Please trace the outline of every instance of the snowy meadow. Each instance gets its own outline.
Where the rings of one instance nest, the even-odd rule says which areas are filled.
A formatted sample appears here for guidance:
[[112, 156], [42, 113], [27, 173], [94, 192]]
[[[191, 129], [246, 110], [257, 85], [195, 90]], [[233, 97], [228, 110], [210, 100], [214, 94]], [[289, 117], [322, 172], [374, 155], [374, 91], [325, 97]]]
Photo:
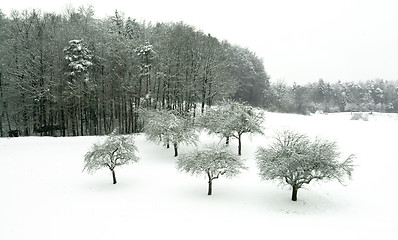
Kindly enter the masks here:
[[[263, 124], [265, 135], [243, 135], [242, 156], [248, 169], [243, 171], [236, 179], [221, 178], [213, 182], [213, 196], [207, 196], [207, 181], [205, 176], [195, 177], [177, 170], [173, 150], [147, 141], [143, 134], [136, 134], [135, 139], [140, 162], [116, 168], [118, 183], [113, 186], [111, 172], [103, 168], [92, 175], [82, 172], [84, 155], [100, 137], [70, 137], [64, 138], [38, 137], [0, 138], [0, 158], [2, 169], [0, 176], [1, 187], [0, 208], [0, 239], [197, 239], [224, 239], [228, 238], [239, 239], [395, 239], [398, 234], [398, 208], [396, 202], [396, 178], [398, 163], [396, 139], [398, 135], [398, 115], [377, 113], [368, 116], [368, 121], [351, 119], [350, 113], [306, 116], [266, 112]], [[352, 153], [356, 155], [354, 161], [355, 167], [352, 179], [344, 186], [337, 182], [322, 182], [309, 184], [299, 191], [297, 203], [290, 200], [291, 189], [273, 182], [261, 181], [254, 156], [258, 146], [267, 146], [278, 131], [288, 129], [295, 130], [313, 137], [318, 136], [337, 142], [343, 159]], [[220, 141], [218, 137], [201, 133], [200, 145]], [[232, 151], [237, 152], [237, 139], [232, 139], [230, 145]], [[179, 150], [182, 154], [195, 147], [182, 145]]]

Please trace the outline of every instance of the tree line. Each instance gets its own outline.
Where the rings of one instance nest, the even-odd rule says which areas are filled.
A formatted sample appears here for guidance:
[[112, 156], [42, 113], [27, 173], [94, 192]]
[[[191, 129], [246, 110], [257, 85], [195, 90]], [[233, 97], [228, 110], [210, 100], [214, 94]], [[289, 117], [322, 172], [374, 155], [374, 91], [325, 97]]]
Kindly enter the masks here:
[[303, 114], [314, 113], [319, 110], [326, 113], [337, 112], [381, 112], [398, 113], [398, 81], [388, 81], [381, 79], [370, 80], [356, 83], [352, 82], [345, 82], [329, 83], [320, 78], [318, 82], [301, 85], [294, 83], [291, 87], [282, 82], [271, 83], [270, 87], [266, 93], [266, 101], [271, 111], [290, 112]]
[[95, 18], [93, 7], [67, 8], [62, 14], [43, 13], [39, 10], [14, 11], [7, 17], [0, 11], [0, 137], [9, 136], [52, 135], [61, 136], [104, 135], [117, 128], [122, 134], [142, 131], [143, 125], [140, 119], [140, 109], [165, 109], [195, 116], [197, 109], [202, 112], [219, 100], [231, 98], [273, 111], [307, 114], [319, 110], [324, 112], [361, 111], [398, 112], [398, 82], [379, 79], [359, 83], [347, 82], [328, 83], [321, 79], [317, 82], [303, 85], [297, 84], [290, 86], [282, 82], [270, 82], [261, 59], [248, 49], [223, 41], [183, 23], [153, 23], [139, 22], [116, 11], [113, 16], [102, 19]]
[[116, 128], [122, 133], [131, 133], [141, 131], [142, 125], [139, 120], [139, 109], [166, 109], [194, 115], [196, 110], [203, 111], [220, 99], [229, 98], [245, 101], [255, 106], [264, 106], [266, 101], [264, 93], [269, 86], [269, 78], [260, 59], [250, 50], [223, 41], [183, 23], [151, 23], [139, 22], [116, 11], [113, 16], [102, 19], [95, 18], [93, 7], [68, 8], [62, 14], [44, 13], [38, 10], [13, 11], [8, 17], [0, 12], [0, 136], [17, 135], [48, 135], [73, 136], [109, 134]]

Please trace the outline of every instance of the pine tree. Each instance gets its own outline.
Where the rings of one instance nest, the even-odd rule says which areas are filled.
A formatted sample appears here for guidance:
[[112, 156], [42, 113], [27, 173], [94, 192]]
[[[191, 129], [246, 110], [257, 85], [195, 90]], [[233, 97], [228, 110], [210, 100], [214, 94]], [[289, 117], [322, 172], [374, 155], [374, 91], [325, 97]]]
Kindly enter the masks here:
[[70, 114], [73, 118], [72, 123], [74, 135], [78, 135], [79, 129], [80, 127], [80, 134], [84, 136], [85, 107], [86, 109], [87, 103], [87, 94], [90, 84], [89, 79], [89, 75], [88, 68], [93, 65], [91, 59], [92, 57], [91, 52], [85, 45], [82, 40], [70, 40], [68, 46], [64, 50], [65, 58], [68, 64], [68, 72], [69, 77], [66, 85], [67, 87], [65, 93], [67, 102], [69, 102], [69, 110]]
[[154, 57], [155, 51], [154, 53], [153, 46], [148, 42], [147, 41], [145, 45], [141, 45], [135, 49], [135, 51], [140, 60], [140, 77], [141, 77], [140, 81], [144, 80], [145, 82], [145, 98], [147, 102], [147, 107], [151, 107], [151, 88], [150, 83], [151, 85], [151, 78], [152, 64]]
[[68, 63], [69, 70], [69, 74], [73, 81], [77, 81], [80, 77], [85, 81], [89, 81], [88, 69], [92, 64], [91, 60], [92, 56], [91, 51], [84, 45], [83, 40], [69, 40], [69, 46], [64, 49], [65, 57]]

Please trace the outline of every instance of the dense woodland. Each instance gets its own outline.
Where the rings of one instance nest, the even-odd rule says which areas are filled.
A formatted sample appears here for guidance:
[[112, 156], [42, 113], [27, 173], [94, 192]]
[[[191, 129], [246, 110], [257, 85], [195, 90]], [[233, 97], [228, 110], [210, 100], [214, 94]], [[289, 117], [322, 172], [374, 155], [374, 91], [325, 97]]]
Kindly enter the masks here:
[[95, 19], [93, 8], [68, 9], [63, 14], [43, 13], [37, 10], [11, 13], [9, 17], [0, 13], [0, 94], [0, 131], [2, 136], [7, 136], [9, 131], [18, 130], [20, 135], [54, 135], [70, 136], [108, 134], [117, 127], [122, 134], [140, 131], [141, 127], [138, 118], [139, 108], [169, 109], [194, 115], [193, 109], [202, 111], [216, 101], [225, 98], [233, 98], [248, 102], [257, 106], [263, 106], [265, 101], [264, 92], [268, 87], [268, 78], [261, 60], [252, 52], [246, 49], [215, 38], [183, 23], [140, 23], [117, 12], [111, 17], [104, 19]]
[[248, 49], [223, 41], [183, 23], [151, 23], [139, 22], [116, 11], [113, 16], [103, 19], [95, 19], [93, 7], [68, 8], [62, 14], [44, 13], [39, 10], [14, 11], [8, 16], [0, 13], [0, 136], [19, 135], [43, 135], [74, 136], [110, 134], [116, 127], [122, 134], [142, 131], [142, 124], [139, 119], [140, 109], [168, 109], [193, 117], [218, 101], [230, 98], [274, 111], [301, 113], [305, 114], [318, 110], [327, 112], [344, 111], [373, 111], [398, 112], [398, 82], [375, 80], [364, 83], [327, 83], [322, 80], [313, 84], [289, 86], [283, 83], [270, 83], [261, 59]]

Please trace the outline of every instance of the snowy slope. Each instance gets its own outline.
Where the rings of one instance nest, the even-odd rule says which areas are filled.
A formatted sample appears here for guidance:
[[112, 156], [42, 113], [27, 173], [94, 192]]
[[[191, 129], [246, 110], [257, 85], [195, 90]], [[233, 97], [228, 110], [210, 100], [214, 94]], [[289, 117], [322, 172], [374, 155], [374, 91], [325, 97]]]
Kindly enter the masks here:
[[[113, 186], [110, 171], [105, 169], [90, 175], [82, 172], [84, 155], [98, 137], [75, 137], [65, 138], [35, 137], [0, 139], [0, 160], [2, 172], [0, 176], [0, 239], [197, 239], [240, 239], [286, 239], [290, 238], [303, 239], [396, 239], [398, 222], [395, 190], [398, 162], [396, 141], [398, 134], [398, 115], [373, 113], [367, 121], [352, 121], [349, 113], [306, 116], [289, 114], [265, 113], [265, 136], [244, 136], [242, 154], [249, 168], [236, 179], [221, 178], [214, 181], [213, 196], [207, 196], [207, 180], [203, 177], [195, 177], [176, 171], [173, 150], [146, 141], [143, 135], [136, 135], [136, 143], [139, 149], [140, 163], [116, 169], [117, 184]], [[267, 146], [276, 132], [284, 129], [293, 129], [314, 136], [320, 136], [337, 141], [344, 156], [356, 153], [354, 178], [345, 186], [332, 182], [311, 184], [298, 192], [298, 202], [290, 201], [290, 188], [260, 180], [254, 159], [257, 146]], [[218, 138], [201, 134], [201, 144], [219, 140]], [[231, 146], [233, 151], [237, 152], [237, 141], [232, 139]], [[188, 151], [191, 147], [181, 146], [180, 153]]]

